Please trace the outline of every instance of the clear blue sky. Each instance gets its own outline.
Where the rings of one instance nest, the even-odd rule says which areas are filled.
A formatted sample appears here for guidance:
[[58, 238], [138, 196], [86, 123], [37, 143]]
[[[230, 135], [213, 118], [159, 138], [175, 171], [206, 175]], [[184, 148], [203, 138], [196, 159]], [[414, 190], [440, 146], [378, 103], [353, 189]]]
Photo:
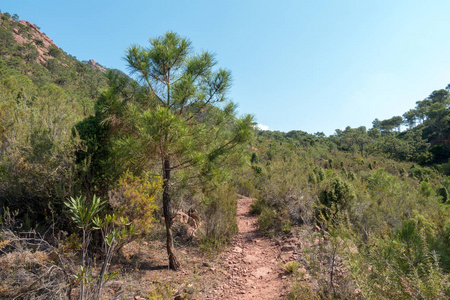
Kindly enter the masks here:
[[302, 130], [312, 133], [319, 131], [331, 134], [338, 128], [365, 126], [370, 127], [375, 118], [383, 119], [402, 114], [415, 106], [415, 102], [428, 96], [433, 90], [443, 88], [450, 82], [450, 1], [347, 1], [343, 0], [323, 1], [203, 0], [170, 0], [166, 1], [140, 0], [119, 1], [1, 0], [0, 8], [4, 12], [17, 13], [19, 17], [38, 25], [60, 48], [82, 60], [93, 59], [108, 67], [126, 71], [126, 65], [122, 58], [127, 47], [132, 44], [147, 45], [148, 37], [156, 37], [170, 30], [190, 39], [197, 50], [208, 50], [216, 53], [219, 66], [231, 70], [234, 81], [229, 97], [239, 105], [239, 114], [250, 113], [255, 115], [257, 122], [266, 125], [272, 130]]

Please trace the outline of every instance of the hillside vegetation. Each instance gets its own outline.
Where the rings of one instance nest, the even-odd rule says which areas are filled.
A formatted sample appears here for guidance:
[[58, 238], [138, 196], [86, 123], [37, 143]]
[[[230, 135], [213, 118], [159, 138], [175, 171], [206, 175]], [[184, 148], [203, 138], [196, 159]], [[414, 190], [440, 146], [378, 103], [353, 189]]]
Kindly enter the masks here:
[[[152, 250], [166, 248], [169, 268], [176, 271], [183, 267], [178, 250], [200, 251], [205, 259], [222, 252], [237, 232], [236, 203], [240, 195], [253, 198], [251, 212], [258, 217], [258, 231], [273, 240], [296, 238], [302, 242], [302, 258], [285, 266], [291, 288], [288, 299], [443, 299], [450, 298], [450, 86], [433, 92], [404, 115], [385, 120], [374, 120], [372, 128], [345, 128], [328, 137], [321, 133], [262, 131], [255, 129], [252, 116], [236, 117], [235, 104], [226, 99], [232, 75], [227, 71], [216, 68], [214, 56], [208, 52], [195, 52], [190, 41], [171, 32], [150, 40], [150, 45], [133, 46], [126, 50], [126, 60], [133, 73], [131, 78], [119, 71], [107, 69], [94, 62], [81, 62], [61, 49], [34, 25], [4, 12], [0, 17], [0, 298], [43, 299], [59, 298], [99, 299], [106, 296], [105, 283], [132, 275], [124, 271], [136, 262], [126, 253], [131, 245], [157, 245]], [[148, 299], [170, 298], [181, 288], [168, 283], [156, 285]], [[182, 294], [186, 298], [200, 298], [193, 291]], [[121, 298], [136, 295], [123, 288]]]

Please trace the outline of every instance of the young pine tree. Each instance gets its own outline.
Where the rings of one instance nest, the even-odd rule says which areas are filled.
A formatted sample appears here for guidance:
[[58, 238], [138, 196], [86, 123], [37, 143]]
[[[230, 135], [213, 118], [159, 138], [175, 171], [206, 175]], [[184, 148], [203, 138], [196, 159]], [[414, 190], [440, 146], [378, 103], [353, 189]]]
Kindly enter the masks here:
[[[231, 77], [229, 72], [222, 69], [212, 70], [216, 63], [211, 53], [205, 52], [198, 54], [193, 53], [190, 41], [172, 32], [169, 32], [160, 37], [149, 40], [150, 47], [131, 46], [126, 53], [126, 59], [131, 73], [139, 78], [145, 88], [146, 94], [128, 106], [127, 136], [121, 139], [118, 148], [125, 149], [133, 155], [126, 157], [145, 171], [159, 164], [160, 174], [163, 180], [162, 199], [167, 238], [167, 250], [170, 268], [176, 270], [181, 266], [174, 253], [172, 226], [174, 214], [172, 210], [172, 187], [180, 182], [193, 181], [201, 177], [210, 176], [218, 172], [218, 166], [225, 163], [235, 148], [248, 140], [252, 134], [253, 120], [250, 114], [241, 119], [234, 117], [235, 104], [226, 101], [226, 93], [230, 86]], [[182, 179], [176, 172], [180, 170], [184, 170], [183, 174], [189, 174]]]

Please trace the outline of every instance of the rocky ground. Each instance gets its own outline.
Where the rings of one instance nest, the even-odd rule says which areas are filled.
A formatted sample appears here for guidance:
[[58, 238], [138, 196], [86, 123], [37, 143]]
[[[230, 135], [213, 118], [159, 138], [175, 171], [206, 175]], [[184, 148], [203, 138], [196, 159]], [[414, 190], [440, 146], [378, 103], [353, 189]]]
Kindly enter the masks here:
[[[167, 259], [165, 254], [164, 243], [157, 241], [149, 243], [133, 243], [125, 247], [123, 251], [127, 257], [127, 263], [122, 262], [115, 267], [123, 274], [127, 274], [118, 279], [107, 282], [104, 299], [134, 299], [138, 300], [149, 299], [284, 299], [290, 290], [291, 276], [285, 272], [284, 264], [290, 261], [296, 261], [301, 257], [302, 245], [298, 238], [287, 238], [276, 240], [270, 239], [260, 235], [257, 230], [257, 216], [249, 214], [251, 198], [243, 197], [238, 200], [237, 217], [239, 232], [225, 252], [213, 258], [205, 257], [197, 248], [186, 245], [179, 247], [177, 253], [183, 266], [181, 271], [175, 272], [167, 269]], [[304, 268], [299, 268], [305, 272]]]
[[222, 261], [220, 265], [225, 271], [227, 281], [217, 287], [206, 299], [281, 299], [289, 292], [289, 280], [285, 273], [282, 263], [284, 259], [295, 259], [296, 245], [286, 245], [280, 248], [280, 244], [274, 241], [260, 236], [257, 230], [257, 216], [248, 214], [252, 198], [243, 198], [239, 200], [237, 209], [239, 233], [235, 238], [228, 251], [221, 256]]

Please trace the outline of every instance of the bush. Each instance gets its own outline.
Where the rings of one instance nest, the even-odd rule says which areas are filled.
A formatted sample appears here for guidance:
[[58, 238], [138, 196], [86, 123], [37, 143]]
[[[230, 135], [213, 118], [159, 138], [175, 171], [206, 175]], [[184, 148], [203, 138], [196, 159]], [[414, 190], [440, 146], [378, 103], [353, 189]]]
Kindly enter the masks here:
[[[2, 253], [0, 257], [0, 299], [34, 299], [39, 300], [60, 298], [61, 299], [65, 298], [71, 288], [71, 281], [73, 281], [72, 266], [73, 261], [69, 261], [58, 253], [59, 249], [55, 248], [44, 240], [39, 237], [30, 239], [16, 236], [14, 233], [8, 230], [4, 230], [0, 232], [0, 249]], [[33, 248], [37, 250], [30, 250]]]
[[321, 192], [319, 198], [322, 204], [328, 207], [332, 207], [333, 204], [338, 206], [342, 209], [347, 208], [349, 204], [356, 196], [352, 186], [348, 183], [339, 178], [335, 178], [332, 182], [330, 186]]
[[308, 182], [313, 185], [317, 184], [317, 178], [314, 172], [310, 172], [308, 176]]
[[242, 180], [237, 183], [237, 190], [238, 194], [248, 197], [252, 197], [255, 191], [255, 188], [254, 183], [250, 180]]
[[447, 189], [443, 186], [439, 188], [437, 193], [440, 198], [442, 202], [442, 203], [446, 203], [447, 202], [449, 198], [449, 194]]
[[295, 274], [300, 265], [300, 263], [296, 261], [288, 261], [284, 266], [285, 272], [289, 274]]
[[280, 227], [279, 225], [276, 211], [267, 207], [263, 207], [263, 208], [260, 215], [258, 219], [258, 224], [259, 230], [267, 234], [272, 233], [272, 235], [275, 231], [275, 229]]
[[119, 180], [118, 187], [108, 192], [109, 202], [118, 217], [124, 217], [131, 221], [138, 233], [142, 235], [148, 234], [154, 220], [154, 211], [158, 208], [156, 201], [162, 187], [162, 183], [160, 179], [150, 175], [139, 177], [133, 175], [127, 171]]
[[226, 185], [210, 191], [205, 195], [204, 208], [204, 227], [205, 229], [200, 239], [201, 245], [202, 248], [207, 251], [214, 251], [215, 249], [219, 249], [227, 245], [238, 231], [236, 220], [236, 205], [237, 205], [235, 193], [233, 189]]
[[278, 235], [282, 232], [289, 231], [290, 227], [290, 220], [289, 216], [286, 211], [280, 212], [273, 209], [267, 208], [269, 207], [264, 207], [258, 219], [258, 227], [261, 232], [266, 235], [271, 236]]
[[250, 211], [249, 209], [250, 214], [260, 215], [264, 209], [268, 207], [267, 201], [264, 200], [264, 198], [256, 198], [258, 199], [254, 199], [250, 206]]
[[48, 54], [53, 57], [55, 58], [59, 58], [61, 55], [61, 50], [59, 49], [55, 46], [51, 46], [50, 45]]

